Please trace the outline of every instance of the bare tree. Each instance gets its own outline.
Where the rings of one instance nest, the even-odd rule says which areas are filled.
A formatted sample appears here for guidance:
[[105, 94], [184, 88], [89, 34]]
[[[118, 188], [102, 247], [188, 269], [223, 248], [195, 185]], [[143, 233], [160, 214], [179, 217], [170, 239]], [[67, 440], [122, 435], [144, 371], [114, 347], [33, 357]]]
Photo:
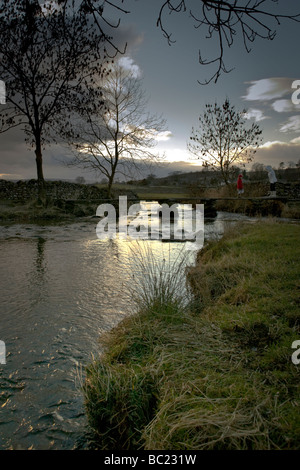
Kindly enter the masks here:
[[162, 2], [157, 21], [157, 26], [160, 27], [169, 44], [173, 42], [171, 33], [167, 30], [166, 21], [166, 16], [171, 13], [184, 13], [188, 12], [194, 23], [194, 26], [206, 34], [206, 39], [216, 38], [218, 46], [218, 54], [214, 57], [210, 59], [205, 59], [202, 51], [199, 51], [199, 63], [202, 65], [216, 64], [216, 72], [204, 83], [208, 83], [213, 80], [217, 81], [222, 72], [229, 72], [225, 65], [224, 58], [226, 49], [231, 47], [235, 41], [241, 41], [247, 53], [251, 51], [251, 44], [258, 38], [273, 40], [276, 35], [276, 27], [280, 25], [283, 20], [287, 19], [300, 22], [300, 13], [293, 15], [289, 15], [274, 11], [277, 6], [278, 0], [199, 0], [195, 2], [194, 0], [167, 0]]
[[101, 89], [106, 111], [101, 112], [101, 108], [95, 113], [86, 108], [73, 132], [73, 138], [72, 145], [75, 151], [75, 157], [68, 163], [86, 169], [91, 169], [104, 175], [108, 181], [108, 197], [110, 197], [112, 185], [117, 173], [132, 177], [133, 173], [140, 172], [142, 168], [147, 169], [154, 163], [159, 163], [164, 157], [154, 151], [159, 133], [165, 130], [165, 122], [163, 118], [150, 114], [147, 110], [147, 102], [142, 86], [142, 82], [134, 70], [127, 69], [119, 64], [113, 67], [109, 74], [103, 81]]
[[7, 88], [6, 104], [0, 107], [0, 133], [21, 125], [25, 133], [27, 142], [33, 147], [35, 152], [39, 192], [42, 196], [44, 187], [43, 160], [42, 156], [44, 145], [56, 139], [57, 128], [67, 130], [73, 109], [84, 106], [87, 102], [91, 103], [95, 98], [101, 106], [99, 91], [95, 84], [106, 72], [104, 64], [107, 57], [105, 50], [107, 37], [100, 23], [104, 2], [99, 0], [93, 1], [93, 6], [102, 5], [95, 19], [95, 11], [88, 8], [91, 2], [83, 0], [79, 4], [74, 0], [47, 0], [41, 6], [37, 0], [0, 0], [0, 76]]
[[231, 106], [227, 98], [221, 107], [216, 102], [214, 105], [208, 104], [205, 107], [205, 112], [199, 118], [199, 128], [195, 130], [193, 127], [188, 148], [190, 152], [203, 160], [203, 165], [208, 168], [220, 171], [225, 184], [229, 184], [231, 169], [236, 165], [243, 165], [247, 162], [251, 162], [258, 146], [261, 141], [261, 136], [262, 132], [257, 124], [253, 124], [248, 129], [246, 126], [245, 110], [240, 112], [236, 111], [234, 106]]

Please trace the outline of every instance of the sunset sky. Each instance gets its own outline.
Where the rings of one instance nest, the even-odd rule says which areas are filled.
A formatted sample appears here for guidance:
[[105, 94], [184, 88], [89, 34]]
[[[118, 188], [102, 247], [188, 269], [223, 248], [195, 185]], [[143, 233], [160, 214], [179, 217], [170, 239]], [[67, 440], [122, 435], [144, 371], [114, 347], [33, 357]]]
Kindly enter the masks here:
[[[167, 131], [162, 135], [157, 148], [166, 152], [169, 163], [168, 167], [153, 171], [158, 175], [166, 175], [172, 171], [180, 170], [187, 171], [200, 169], [186, 149], [192, 126], [197, 127], [199, 115], [203, 112], [205, 104], [217, 102], [221, 104], [227, 97], [237, 109], [247, 108], [250, 125], [254, 121], [259, 124], [263, 132], [263, 144], [256, 154], [255, 161], [269, 164], [277, 168], [280, 162], [298, 162], [300, 155], [300, 106], [295, 98], [300, 97], [300, 78], [299, 49], [300, 23], [284, 20], [280, 26], [273, 24], [278, 33], [273, 41], [258, 39], [252, 44], [252, 52], [247, 54], [240, 39], [226, 52], [225, 63], [228, 69], [234, 68], [230, 73], [222, 74], [217, 83], [212, 82], [207, 85], [200, 85], [198, 81], [202, 82], [209, 78], [216, 69], [198, 64], [198, 52], [200, 47], [203, 56], [209, 59], [214, 53], [214, 39], [205, 39], [199, 29], [195, 29], [188, 12], [169, 15], [166, 19], [166, 27], [176, 42], [170, 46], [155, 23], [163, 0], [124, 0], [123, 7], [131, 12], [121, 16], [121, 24], [116, 34], [121, 45], [124, 40], [128, 43], [126, 54], [122, 61], [129, 67], [134, 67], [143, 76], [143, 86], [148, 97], [149, 110], [153, 113], [162, 114], [167, 122]], [[14, 129], [8, 133], [0, 135], [0, 173], [4, 179], [36, 178], [35, 158], [33, 150], [27, 149], [21, 132]], [[72, 179], [83, 175], [87, 180], [95, 181], [95, 175], [84, 173], [79, 169], [70, 169], [61, 165], [64, 150], [53, 145], [44, 151], [44, 175], [46, 179]], [[294, 0], [280, 0], [278, 4], [270, 1], [272, 11], [287, 14], [300, 13], [300, 5]], [[291, 84], [299, 79], [299, 85], [293, 89]], [[192, 0], [186, 4], [197, 5], [196, 1]]]

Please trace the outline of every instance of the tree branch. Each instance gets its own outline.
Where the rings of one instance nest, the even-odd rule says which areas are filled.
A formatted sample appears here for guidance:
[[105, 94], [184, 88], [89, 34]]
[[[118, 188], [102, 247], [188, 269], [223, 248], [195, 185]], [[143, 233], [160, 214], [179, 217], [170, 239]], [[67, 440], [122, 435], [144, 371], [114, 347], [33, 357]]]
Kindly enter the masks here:
[[218, 55], [210, 59], [204, 59], [199, 49], [199, 64], [205, 65], [217, 64], [217, 68], [211, 77], [201, 84], [209, 84], [213, 79], [216, 83], [222, 73], [229, 73], [232, 69], [227, 69], [224, 62], [225, 50], [224, 44], [228, 49], [233, 45], [235, 36], [241, 35], [244, 47], [248, 54], [251, 50], [250, 45], [257, 37], [269, 40], [273, 40], [276, 34], [274, 26], [279, 26], [282, 20], [290, 20], [300, 22], [300, 13], [292, 15], [273, 12], [267, 2], [278, 3], [278, 0], [248, 0], [246, 4], [241, 0], [200, 0], [196, 3], [200, 4], [197, 12], [194, 7], [189, 9], [186, 7], [192, 0], [184, 0], [177, 2], [174, 0], [166, 0], [162, 5], [158, 14], [157, 25], [161, 30], [169, 44], [176, 42], [170, 38], [172, 33], [168, 32], [165, 23], [165, 18], [167, 14], [176, 13], [184, 13], [188, 10], [189, 16], [193, 19], [195, 28], [206, 31], [206, 39], [212, 39], [216, 34], [219, 52]]

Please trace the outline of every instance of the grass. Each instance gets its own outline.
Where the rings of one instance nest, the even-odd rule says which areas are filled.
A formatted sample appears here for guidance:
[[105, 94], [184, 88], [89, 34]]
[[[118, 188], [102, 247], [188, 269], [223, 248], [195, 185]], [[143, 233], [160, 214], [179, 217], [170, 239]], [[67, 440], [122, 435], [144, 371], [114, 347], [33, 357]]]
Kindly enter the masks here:
[[[174, 199], [179, 199], [191, 196], [188, 189], [184, 187], [180, 188], [172, 186], [152, 186], [144, 185], [146, 186], [138, 185], [131, 185], [119, 183], [115, 183], [113, 186], [113, 190], [130, 190], [136, 194], [140, 199], [153, 199], [157, 198]], [[96, 186], [101, 189], [107, 187], [102, 184], [97, 184]]]
[[73, 221], [80, 217], [90, 217], [96, 213], [97, 204], [85, 203], [74, 205], [74, 207], [69, 207], [59, 206], [54, 202], [49, 202], [46, 207], [35, 200], [31, 200], [23, 203], [22, 202], [0, 201], [0, 223], [5, 222], [32, 223], [42, 221], [46, 222], [48, 221], [56, 223], [57, 222], [64, 222]]
[[[157, 271], [145, 272], [143, 290], [149, 286], [146, 298], [136, 296], [137, 308], [135, 312], [102, 338], [104, 352], [101, 358], [89, 366], [84, 387], [86, 408], [89, 421], [97, 434], [99, 449], [194, 450], [240, 450], [299, 449], [300, 433], [299, 367], [291, 362], [292, 342], [300, 338], [299, 295], [299, 225], [270, 222], [244, 226], [237, 232], [229, 232], [219, 242], [211, 242], [199, 253], [196, 265], [188, 270], [187, 277], [193, 295], [190, 301], [181, 293], [176, 282], [176, 268], [165, 270], [160, 281], [162, 289], [151, 287]], [[170, 293], [165, 296], [167, 283]]]

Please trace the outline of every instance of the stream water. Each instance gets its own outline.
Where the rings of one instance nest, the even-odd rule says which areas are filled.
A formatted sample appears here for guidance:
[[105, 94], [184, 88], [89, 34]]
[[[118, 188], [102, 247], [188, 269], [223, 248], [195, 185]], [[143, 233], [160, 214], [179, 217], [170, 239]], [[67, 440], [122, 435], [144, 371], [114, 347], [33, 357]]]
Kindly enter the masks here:
[[[6, 344], [6, 364], [0, 364], [0, 449], [85, 449], [90, 447], [90, 433], [84, 411], [83, 396], [80, 388], [85, 366], [101, 352], [99, 337], [105, 331], [110, 329], [133, 310], [132, 300], [128, 290], [135, 268], [135, 256], [131, 250], [133, 243], [129, 240], [99, 240], [96, 235], [96, 221], [90, 221], [65, 225], [1, 225], [0, 230], [0, 250], [1, 254], [0, 273], [0, 340]], [[205, 224], [205, 238], [221, 236], [227, 224], [236, 224], [245, 217], [231, 214], [219, 213], [217, 218]], [[141, 244], [150, 246], [155, 256], [177, 259], [184, 243], [153, 241], [144, 240]], [[187, 263], [193, 263], [196, 252], [191, 251]]]

